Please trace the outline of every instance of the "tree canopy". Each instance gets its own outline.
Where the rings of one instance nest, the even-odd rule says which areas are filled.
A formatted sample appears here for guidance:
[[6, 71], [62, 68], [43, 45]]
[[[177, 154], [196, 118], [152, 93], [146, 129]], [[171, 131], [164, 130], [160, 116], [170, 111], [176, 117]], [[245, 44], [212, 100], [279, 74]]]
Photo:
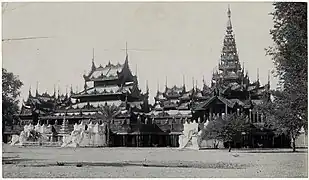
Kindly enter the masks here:
[[[275, 9], [271, 15], [273, 16], [274, 26], [270, 31], [274, 44], [274, 45], [267, 50], [267, 54], [271, 56], [276, 68], [274, 73], [279, 79], [279, 87], [278, 91], [273, 92], [274, 101], [267, 105], [265, 104], [263, 110], [267, 113], [268, 121], [271, 125], [273, 125], [277, 132], [290, 134], [295, 143], [295, 140], [302, 126], [307, 129], [307, 79], [307, 24], [307, 3], [297, 2], [277, 2], [273, 4]], [[295, 151], [295, 145], [294, 143], [293, 148]]]
[[2, 111], [3, 109], [2, 116], [2, 121], [3, 125], [7, 124], [12, 126], [13, 122], [13, 115], [17, 113], [19, 109], [18, 104], [18, 99], [17, 99], [20, 94], [20, 89], [23, 84], [18, 78], [18, 76], [17, 76], [3, 68], [2, 69]]
[[[231, 143], [231, 142], [236, 140], [242, 132], [247, 132], [250, 128], [247, 117], [248, 116], [244, 115], [230, 114], [223, 117], [220, 117], [212, 121], [210, 121], [207, 127], [206, 132], [204, 135], [203, 139], [207, 138], [208, 139], [213, 139]], [[229, 144], [229, 145], [231, 149], [231, 145]]]

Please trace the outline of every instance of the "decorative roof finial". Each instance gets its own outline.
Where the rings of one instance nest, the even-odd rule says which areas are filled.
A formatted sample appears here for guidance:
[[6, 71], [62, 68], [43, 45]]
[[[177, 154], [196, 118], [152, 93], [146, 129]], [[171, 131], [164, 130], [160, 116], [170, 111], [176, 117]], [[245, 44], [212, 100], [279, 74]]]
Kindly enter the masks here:
[[70, 95], [74, 94], [73, 93], [73, 88], [71, 83], [70, 91]]
[[93, 47], [93, 53], [92, 62], [94, 62], [94, 57], [95, 59], [94, 55], [95, 57], [95, 52]]
[[157, 80], [157, 92], [159, 92], [159, 80]]
[[84, 86], [84, 91], [87, 92], [87, 83], [85, 81]]
[[60, 89], [58, 84], [58, 98], [60, 98]]
[[202, 78], [203, 84], [204, 85], [205, 85], [205, 81], [204, 76], [203, 74], [203, 80]]
[[94, 49], [93, 47], [93, 53], [92, 57], [93, 55], [92, 60], [92, 65], [91, 70], [95, 70], [96, 66], [95, 65], [94, 58], [95, 54]]
[[30, 84], [29, 91], [29, 97], [32, 97], [31, 90], [31, 86]]
[[167, 77], [166, 75], [166, 80], [165, 85], [167, 89], [168, 83], [167, 84], [168, 79], [167, 81]]
[[194, 85], [194, 77], [192, 77], [193, 88], [193, 90], [195, 86]]
[[183, 73], [183, 87], [185, 87], [185, 75]]
[[148, 80], [146, 80], [146, 93], [149, 93]]
[[38, 84], [39, 84], [37, 80], [36, 89], [36, 96], [40, 95], [39, 94], [38, 91]]
[[53, 95], [55, 99], [56, 96], [56, 85], [54, 83], [54, 92]]

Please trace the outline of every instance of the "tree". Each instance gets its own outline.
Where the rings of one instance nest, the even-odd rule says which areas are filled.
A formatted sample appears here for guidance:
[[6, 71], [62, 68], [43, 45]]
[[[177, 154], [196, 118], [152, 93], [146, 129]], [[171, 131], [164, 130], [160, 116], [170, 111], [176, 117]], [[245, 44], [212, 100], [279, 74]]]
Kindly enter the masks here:
[[120, 108], [119, 107], [114, 105], [115, 104], [111, 105], [107, 105], [107, 104], [105, 105], [100, 107], [99, 112], [101, 113], [103, 120], [107, 121], [107, 145], [110, 146], [110, 128], [111, 120], [115, 118], [115, 116], [119, 114], [120, 110]]
[[6, 69], [2, 68], [2, 129], [2, 134], [5, 130], [5, 125], [13, 125], [13, 115], [17, 113], [19, 109], [18, 104], [18, 99], [17, 99], [20, 94], [20, 89], [23, 84], [18, 78], [18, 76], [16, 76], [12, 73], [7, 71]]
[[270, 104], [271, 113], [268, 109], [268, 118], [273, 120], [272, 124], [278, 132], [287, 133], [290, 135], [293, 141], [293, 151], [295, 151], [295, 140], [297, 137], [302, 126], [307, 130], [307, 126], [308, 122], [307, 117], [307, 62], [307, 3], [290, 3], [279, 2], [274, 3], [275, 11], [272, 13], [274, 22], [274, 26], [270, 33], [275, 44], [267, 50], [267, 54], [271, 56], [276, 68], [275, 75], [279, 77], [281, 90], [274, 93], [274, 102]]
[[279, 135], [283, 134], [288, 135], [292, 138], [292, 144], [293, 152], [297, 151], [296, 150], [295, 140], [300, 133], [300, 129], [304, 126], [304, 120], [300, 118], [302, 117], [297, 117], [298, 113], [293, 108], [293, 100], [292, 100], [290, 95], [285, 91], [273, 91], [272, 93], [275, 97], [274, 101], [272, 102], [266, 102], [256, 107], [260, 110], [259, 111], [266, 115], [266, 119], [265, 117], [266, 122], [265, 126], [266, 126], [274, 130], [275, 134], [275, 135]]
[[221, 117], [214, 120], [210, 122], [207, 128], [204, 138], [208, 138], [220, 140], [224, 142], [228, 142], [229, 148], [229, 153], [231, 150], [231, 143], [236, 140], [240, 136], [242, 132], [247, 132], [249, 129], [249, 125], [248, 121], [247, 116], [243, 115], [231, 114], [224, 117]]

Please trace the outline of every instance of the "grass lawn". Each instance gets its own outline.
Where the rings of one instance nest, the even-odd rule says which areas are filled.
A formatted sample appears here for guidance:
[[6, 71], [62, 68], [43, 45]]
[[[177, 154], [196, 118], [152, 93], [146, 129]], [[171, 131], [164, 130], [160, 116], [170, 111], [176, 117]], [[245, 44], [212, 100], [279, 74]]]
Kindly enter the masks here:
[[197, 151], [191, 150], [179, 150], [175, 148], [77, 148], [33, 147], [21, 147], [11, 146], [3, 144], [2, 157], [3, 155], [3, 177], [8, 178], [29, 178], [42, 177], [49, 178], [56, 177], [60, 178], [71, 177], [71, 178], [78, 177], [103, 177], [107, 178], [114, 177], [122, 178], [147, 177], [155, 177], [166, 178], [170, 177], [189, 178], [207, 178], [216, 177], [227, 178], [231, 177], [258, 178], [265, 178], [276, 177], [280, 178], [289, 177], [308, 177], [308, 155], [307, 150], [298, 150], [300, 151], [292, 154], [290, 149], [286, 150], [235, 150], [230, 153], [225, 150], [201, 150]]

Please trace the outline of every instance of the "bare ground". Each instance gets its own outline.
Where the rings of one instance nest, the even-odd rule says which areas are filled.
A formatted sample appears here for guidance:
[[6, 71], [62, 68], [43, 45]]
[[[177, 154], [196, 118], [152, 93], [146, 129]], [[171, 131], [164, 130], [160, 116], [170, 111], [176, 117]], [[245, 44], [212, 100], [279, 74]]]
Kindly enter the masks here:
[[43, 177], [48, 178], [57, 177], [62, 178], [69, 177], [73, 178], [80, 177], [101, 177], [109, 178], [114, 177], [123, 178], [146, 177], [153, 178], [157, 177], [164, 178], [172, 177], [187, 178], [209, 178], [213, 177], [224, 178], [238, 177], [251, 178], [267, 178], [276, 177], [280, 178], [289, 177], [308, 177], [308, 155], [307, 150], [298, 150], [300, 151], [292, 154], [290, 149], [286, 150], [236, 150], [229, 153], [225, 150], [202, 150], [198, 151], [190, 150], [180, 150], [173, 148], [75, 148], [29, 147], [14, 147], [3, 144], [3, 173], [3, 177], [8, 178], [28, 178]]

